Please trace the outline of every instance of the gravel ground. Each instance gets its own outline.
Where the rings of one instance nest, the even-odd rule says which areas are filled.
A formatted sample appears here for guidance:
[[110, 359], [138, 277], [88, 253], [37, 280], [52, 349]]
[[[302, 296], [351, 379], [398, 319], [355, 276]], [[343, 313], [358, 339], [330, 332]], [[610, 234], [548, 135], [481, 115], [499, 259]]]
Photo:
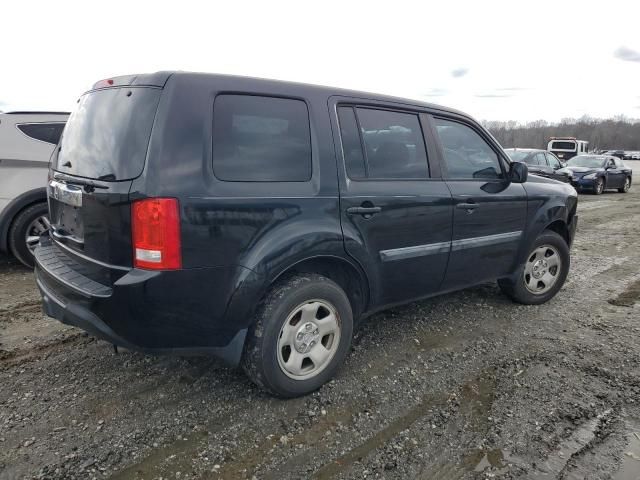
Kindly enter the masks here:
[[580, 220], [568, 282], [557, 297], [545, 305], [533, 307], [513, 304], [491, 284], [397, 308], [374, 316], [359, 326], [350, 355], [336, 379], [306, 398], [282, 401], [259, 392], [243, 375], [207, 358], [152, 357], [126, 351], [115, 354], [111, 345], [42, 316], [32, 274], [5, 257], [0, 258], [0, 478], [103, 478], [126, 479], [169, 478], [345, 479], [576, 478], [637, 480], [640, 472], [640, 187], [625, 195], [580, 196]]

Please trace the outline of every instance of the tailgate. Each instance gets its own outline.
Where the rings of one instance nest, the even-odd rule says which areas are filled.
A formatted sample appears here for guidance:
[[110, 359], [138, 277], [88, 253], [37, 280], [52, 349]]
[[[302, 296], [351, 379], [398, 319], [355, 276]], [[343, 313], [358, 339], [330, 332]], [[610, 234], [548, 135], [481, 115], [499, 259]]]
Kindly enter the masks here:
[[49, 183], [49, 205], [51, 228], [51, 235], [55, 241], [68, 249], [89, 259], [110, 265], [125, 266], [130, 267], [132, 263], [129, 190], [132, 182], [92, 182], [93, 185], [84, 184], [82, 180], [56, 175]]

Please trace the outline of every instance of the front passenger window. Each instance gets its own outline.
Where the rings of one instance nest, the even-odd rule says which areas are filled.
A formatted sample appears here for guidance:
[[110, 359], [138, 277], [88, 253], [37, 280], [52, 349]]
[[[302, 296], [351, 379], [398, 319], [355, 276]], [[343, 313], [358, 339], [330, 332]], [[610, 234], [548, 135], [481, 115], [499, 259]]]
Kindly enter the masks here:
[[436, 129], [443, 149], [444, 161], [446, 165], [447, 177], [453, 179], [499, 179], [503, 177], [500, 161], [497, 154], [485, 141], [481, 136], [468, 126], [457, 122], [435, 118]]

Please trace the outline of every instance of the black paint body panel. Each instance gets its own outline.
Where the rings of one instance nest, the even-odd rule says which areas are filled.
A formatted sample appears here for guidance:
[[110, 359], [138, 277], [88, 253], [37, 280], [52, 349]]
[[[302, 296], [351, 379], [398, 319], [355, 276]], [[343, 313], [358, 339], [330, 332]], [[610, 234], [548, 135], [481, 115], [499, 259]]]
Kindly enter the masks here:
[[[112, 342], [145, 351], [211, 352], [235, 364], [257, 306], [275, 280], [302, 262], [327, 260], [354, 272], [363, 289], [362, 316], [383, 308], [510, 274], [522, 259], [527, 243], [550, 223], [558, 221], [569, 223], [576, 191], [557, 182], [517, 184], [509, 182], [452, 181], [446, 178], [430, 115], [455, 117], [481, 132], [508, 168], [508, 159], [493, 137], [468, 116], [442, 107], [395, 98], [299, 84], [220, 75], [178, 73], [139, 77], [162, 91], [141, 175], [127, 182], [99, 182], [102, 188], [83, 192], [83, 207], [77, 212], [83, 224], [83, 246], [58, 240], [42, 240], [73, 260], [70, 264], [83, 263], [113, 294], [101, 299], [69, 286], [37, 264], [36, 271], [48, 315], [84, 328]], [[309, 111], [312, 153], [312, 177], [307, 182], [232, 182], [217, 180], [212, 165], [213, 103], [217, 95], [226, 93], [284, 97], [305, 101]], [[342, 102], [413, 112], [419, 116], [428, 155], [430, 178], [422, 180], [384, 181], [353, 181], [346, 177], [335, 108]], [[176, 197], [180, 207], [182, 254], [182, 270], [153, 272], [132, 268], [130, 204], [145, 197]], [[381, 209], [373, 216], [346, 213], [347, 209], [372, 204]], [[479, 205], [471, 215], [456, 205], [471, 199]], [[130, 85], [137, 77], [122, 77], [118, 84]], [[507, 243], [500, 234], [521, 232]]]

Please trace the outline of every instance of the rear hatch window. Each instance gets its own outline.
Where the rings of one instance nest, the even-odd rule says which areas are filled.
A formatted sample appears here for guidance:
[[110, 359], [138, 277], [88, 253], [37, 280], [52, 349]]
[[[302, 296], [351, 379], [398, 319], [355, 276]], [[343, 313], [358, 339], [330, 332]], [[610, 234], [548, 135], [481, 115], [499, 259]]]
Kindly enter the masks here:
[[575, 142], [565, 141], [556, 141], [552, 143], [552, 149], [557, 150], [555, 149], [560, 150], [575, 151], [576, 149], [576, 144]]
[[61, 140], [59, 152], [53, 158], [53, 170], [76, 176], [107, 181], [117, 181], [133, 179], [142, 174], [151, 131], [162, 90], [158, 88], [124, 87], [126, 88], [112, 88], [90, 92], [82, 96], [76, 109], [69, 118]]

